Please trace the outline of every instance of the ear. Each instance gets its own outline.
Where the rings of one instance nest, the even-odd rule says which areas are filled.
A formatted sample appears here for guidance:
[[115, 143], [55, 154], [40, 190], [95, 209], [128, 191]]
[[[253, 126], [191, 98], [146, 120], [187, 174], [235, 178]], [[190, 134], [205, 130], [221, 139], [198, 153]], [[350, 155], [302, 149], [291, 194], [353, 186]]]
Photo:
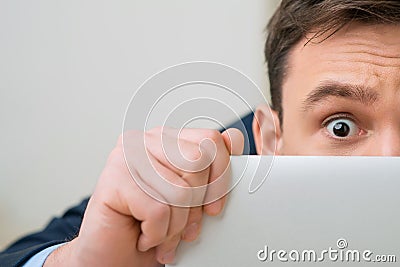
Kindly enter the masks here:
[[252, 125], [255, 144], [256, 146], [257, 154], [262, 155], [278, 155], [281, 149], [282, 143], [281, 133], [281, 129], [279, 120], [277, 112], [273, 110], [266, 104], [261, 104], [263, 105], [258, 106], [254, 114], [253, 125]]

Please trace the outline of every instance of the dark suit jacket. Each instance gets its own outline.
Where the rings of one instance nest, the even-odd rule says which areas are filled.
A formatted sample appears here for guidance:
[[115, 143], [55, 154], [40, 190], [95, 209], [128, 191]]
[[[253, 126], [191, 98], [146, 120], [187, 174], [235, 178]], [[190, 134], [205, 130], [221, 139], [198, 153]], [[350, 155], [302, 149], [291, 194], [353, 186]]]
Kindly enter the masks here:
[[[82, 220], [89, 198], [87, 198], [78, 205], [66, 211], [62, 217], [52, 219], [48, 225], [42, 231], [25, 236], [11, 245], [4, 251], [0, 253], [0, 267], [11, 266], [21, 266], [31, 257], [42, 250], [48, 247], [71, 240], [78, 235]], [[237, 122], [230, 126], [241, 130], [245, 137], [245, 143], [244, 154], [256, 154], [256, 153], [251, 126], [252, 124], [253, 114], [249, 114]]]

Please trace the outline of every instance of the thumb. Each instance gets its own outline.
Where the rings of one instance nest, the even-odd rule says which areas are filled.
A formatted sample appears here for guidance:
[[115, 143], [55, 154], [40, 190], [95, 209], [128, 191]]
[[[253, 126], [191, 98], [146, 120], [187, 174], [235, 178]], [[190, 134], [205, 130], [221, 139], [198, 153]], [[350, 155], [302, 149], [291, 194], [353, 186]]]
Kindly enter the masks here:
[[225, 145], [227, 149], [231, 155], [240, 155], [243, 153], [244, 145], [244, 137], [241, 131], [235, 128], [229, 128], [222, 133], [222, 135]]

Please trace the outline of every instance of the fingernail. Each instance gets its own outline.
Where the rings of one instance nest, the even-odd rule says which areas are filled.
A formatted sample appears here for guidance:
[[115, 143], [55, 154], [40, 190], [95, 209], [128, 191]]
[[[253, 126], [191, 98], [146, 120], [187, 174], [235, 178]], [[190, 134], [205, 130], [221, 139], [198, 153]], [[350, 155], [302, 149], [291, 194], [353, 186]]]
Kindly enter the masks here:
[[198, 235], [199, 227], [198, 223], [193, 223], [191, 224], [185, 228], [183, 235], [183, 239], [189, 241], [194, 240], [196, 239]]
[[209, 205], [212, 205], [210, 210], [208, 214], [211, 216], [216, 216], [220, 214], [222, 212], [224, 204], [224, 200], [222, 199], [221, 199]]
[[163, 263], [173, 263], [175, 256], [175, 250], [173, 250], [165, 254], [164, 255], [162, 258]]
[[219, 200], [218, 203], [218, 210], [217, 215], [221, 213], [223, 210], [225, 202], [225, 198], [223, 198]]

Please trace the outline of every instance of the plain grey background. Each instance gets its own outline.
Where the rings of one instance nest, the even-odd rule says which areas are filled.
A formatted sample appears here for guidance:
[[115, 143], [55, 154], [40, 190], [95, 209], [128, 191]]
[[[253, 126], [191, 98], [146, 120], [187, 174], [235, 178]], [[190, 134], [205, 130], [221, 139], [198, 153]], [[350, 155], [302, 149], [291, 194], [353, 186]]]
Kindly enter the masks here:
[[0, 0], [0, 7], [0, 174], [0, 249], [19, 236], [40, 228], [46, 224], [51, 216], [60, 215], [62, 211], [91, 193], [105, 162], [121, 131], [124, 112], [133, 92], [151, 75], [171, 65], [194, 60], [214, 61], [233, 66], [247, 75], [266, 92], [267, 78], [263, 55], [264, 27], [278, 0], [261, 0], [247, 1], [237, 0], [201, 1], [189, 0], [127, 1], [73, 0], [69, 1], [47, 0], [28, 1], [18, 0]]

